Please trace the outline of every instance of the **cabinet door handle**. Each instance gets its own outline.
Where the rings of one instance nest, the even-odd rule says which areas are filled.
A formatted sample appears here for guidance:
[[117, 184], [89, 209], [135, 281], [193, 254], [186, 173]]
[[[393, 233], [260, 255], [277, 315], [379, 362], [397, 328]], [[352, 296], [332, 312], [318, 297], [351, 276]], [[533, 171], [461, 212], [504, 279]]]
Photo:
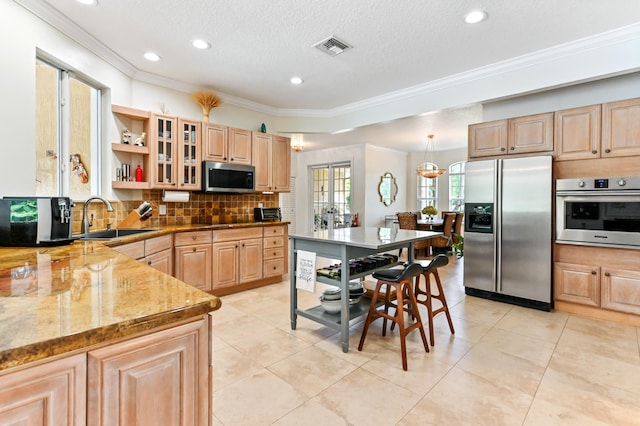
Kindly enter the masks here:
[[593, 275], [596, 275], [598, 273], [595, 271], [591, 271], [592, 276]]
[[515, 151], [515, 147], [512, 146], [512, 147], [509, 148], [513, 151], [514, 149]]
[[147, 264], [150, 265], [153, 263], [151, 261], [147, 261]]
[[503, 147], [502, 146], [501, 151], [505, 151], [507, 149]]
[[610, 277], [610, 273], [609, 272], [605, 272], [605, 274], [603, 274], [607, 277]]
[[592, 150], [592, 154], [597, 154], [597, 150]]
[[605, 153], [609, 153], [612, 151], [610, 149], [606, 149], [605, 152]]
[[196, 248], [192, 248], [192, 252], [196, 252], [197, 249]]
[[196, 236], [192, 236], [192, 238], [194, 241], [198, 239], [197, 238]]

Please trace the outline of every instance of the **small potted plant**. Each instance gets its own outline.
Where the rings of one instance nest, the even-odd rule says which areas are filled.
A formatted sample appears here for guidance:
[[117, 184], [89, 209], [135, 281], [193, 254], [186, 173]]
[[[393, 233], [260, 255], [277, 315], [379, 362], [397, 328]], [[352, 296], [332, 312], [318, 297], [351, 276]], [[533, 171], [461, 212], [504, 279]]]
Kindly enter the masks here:
[[438, 211], [434, 206], [430, 205], [424, 207], [421, 212], [427, 216], [429, 220], [432, 220], [434, 215], [435, 216], [438, 212]]

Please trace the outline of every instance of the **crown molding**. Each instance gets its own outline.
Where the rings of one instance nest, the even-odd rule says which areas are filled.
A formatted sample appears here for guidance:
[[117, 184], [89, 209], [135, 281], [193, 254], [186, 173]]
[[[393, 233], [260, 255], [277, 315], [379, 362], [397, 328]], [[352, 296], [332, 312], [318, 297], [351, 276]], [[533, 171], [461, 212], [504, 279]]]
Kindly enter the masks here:
[[[626, 42], [640, 39], [640, 23], [638, 23], [521, 56], [443, 78], [328, 110], [298, 109], [281, 109], [258, 103], [232, 95], [218, 92], [219, 96], [228, 104], [275, 116], [309, 118], [333, 118], [428, 94], [482, 79], [519, 71], [540, 64]], [[186, 82], [163, 77], [138, 70], [98, 40], [91, 36], [61, 13], [43, 1], [37, 0], [13, 0], [13, 1], [99, 57], [132, 79], [188, 93], [202, 88]]]

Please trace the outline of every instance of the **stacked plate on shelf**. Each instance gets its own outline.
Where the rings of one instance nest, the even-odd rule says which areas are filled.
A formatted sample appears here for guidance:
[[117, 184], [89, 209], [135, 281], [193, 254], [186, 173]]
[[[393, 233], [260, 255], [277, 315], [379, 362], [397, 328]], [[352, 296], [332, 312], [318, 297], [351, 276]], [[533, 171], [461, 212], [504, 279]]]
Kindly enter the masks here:
[[[342, 304], [341, 301], [341, 288], [330, 288], [325, 290], [320, 298], [322, 308], [328, 313], [340, 313]], [[352, 306], [360, 301], [361, 297], [366, 291], [361, 282], [357, 281], [349, 282], [349, 305]]]

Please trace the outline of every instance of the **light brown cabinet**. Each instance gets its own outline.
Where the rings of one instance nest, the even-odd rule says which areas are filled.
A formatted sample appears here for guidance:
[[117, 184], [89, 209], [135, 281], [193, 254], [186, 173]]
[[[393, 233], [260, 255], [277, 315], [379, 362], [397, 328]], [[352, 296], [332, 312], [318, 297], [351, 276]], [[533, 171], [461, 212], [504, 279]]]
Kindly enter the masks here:
[[263, 275], [265, 277], [277, 276], [285, 274], [286, 268], [287, 244], [285, 226], [264, 227], [264, 251], [263, 258], [264, 260]]
[[553, 113], [545, 113], [514, 118], [506, 120], [502, 120], [473, 124], [469, 126], [468, 131], [469, 135], [468, 140], [469, 158], [488, 157], [515, 154], [553, 152]]
[[255, 188], [256, 192], [286, 192], [290, 191], [290, 172], [291, 166], [290, 139], [288, 138], [257, 132], [253, 132], [253, 164], [255, 168]]
[[201, 151], [202, 143], [201, 139], [202, 131], [202, 127], [200, 121], [193, 121], [180, 118], [178, 120], [179, 135], [178, 136], [179, 140], [177, 149], [178, 153], [177, 172], [178, 189], [183, 190], [201, 190], [201, 169], [202, 155]]
[[554, 120], [555, 148], [555, 156], [556, 160], [572, 160], [598, 158], [600, 156], [601, 116], [601, 105], [593, 105], [578, 108], [574, 108], [555, 112]]
[[215, 124], [203, 123], [204, 143], [204, 150], [203, 159], [206, 161], [221, 162], [247, 165], [251, 165], [252, 161], [252, 142], [251, 131]]
[[86, 423], [86, 406], [87, 368], [86, 353], [60, 359], [7, 374], [0, 375], [0, 425], [82, 425]]
[[173, 234], [169, 234], [144, 240], [145, 253], [144, 262], [148, 265], [156, 269], [169, 275], [173, 275]]
[[208, 425], [210, 416], [209, 397], [209, 337], [208, 316], [195, 321], [88, 352], [87, 425]]
[[556, 301], [567, 302], [624, 313], [640, 315], [640, 267], [637, 263], [637, 254], [634, 250], [616, 249], [603, 249], [599, 247], [575, 246], [557, 244], [555, 252], [554, 277], [554, 297]]
[[259, 280], [263, 278], [263, 228], [244, 228], [242, 229], [234, 229], [214, 231], [213, 236], [213, 249], [212, 290], [230, 287], [245, 283]]
[[178, 121], [177, 117], [153, 114], [151, 120], [151, 133], [149, 142], [150, 148], [150, 164], [151, 188], [158, 189], [177, 189], [177, 179], [176, 162], [178, 145], [176, 132], [178, 129], [177, 123]]
[[636, 156], [640, 155], [640, 98], [632, 99], [602, 104], [602, 157], [619, 157]]
[[113, 247], [113, 249], [127, 256], [142, 262], [169, 275], [173, 275], [173, 235], [170, 234]]
[[212, 240], [212, 231], [194, 231], [175, 234], [174, 239], [174, 261], [175, 277], [187, 283], [206, 291], [211, 290]]

